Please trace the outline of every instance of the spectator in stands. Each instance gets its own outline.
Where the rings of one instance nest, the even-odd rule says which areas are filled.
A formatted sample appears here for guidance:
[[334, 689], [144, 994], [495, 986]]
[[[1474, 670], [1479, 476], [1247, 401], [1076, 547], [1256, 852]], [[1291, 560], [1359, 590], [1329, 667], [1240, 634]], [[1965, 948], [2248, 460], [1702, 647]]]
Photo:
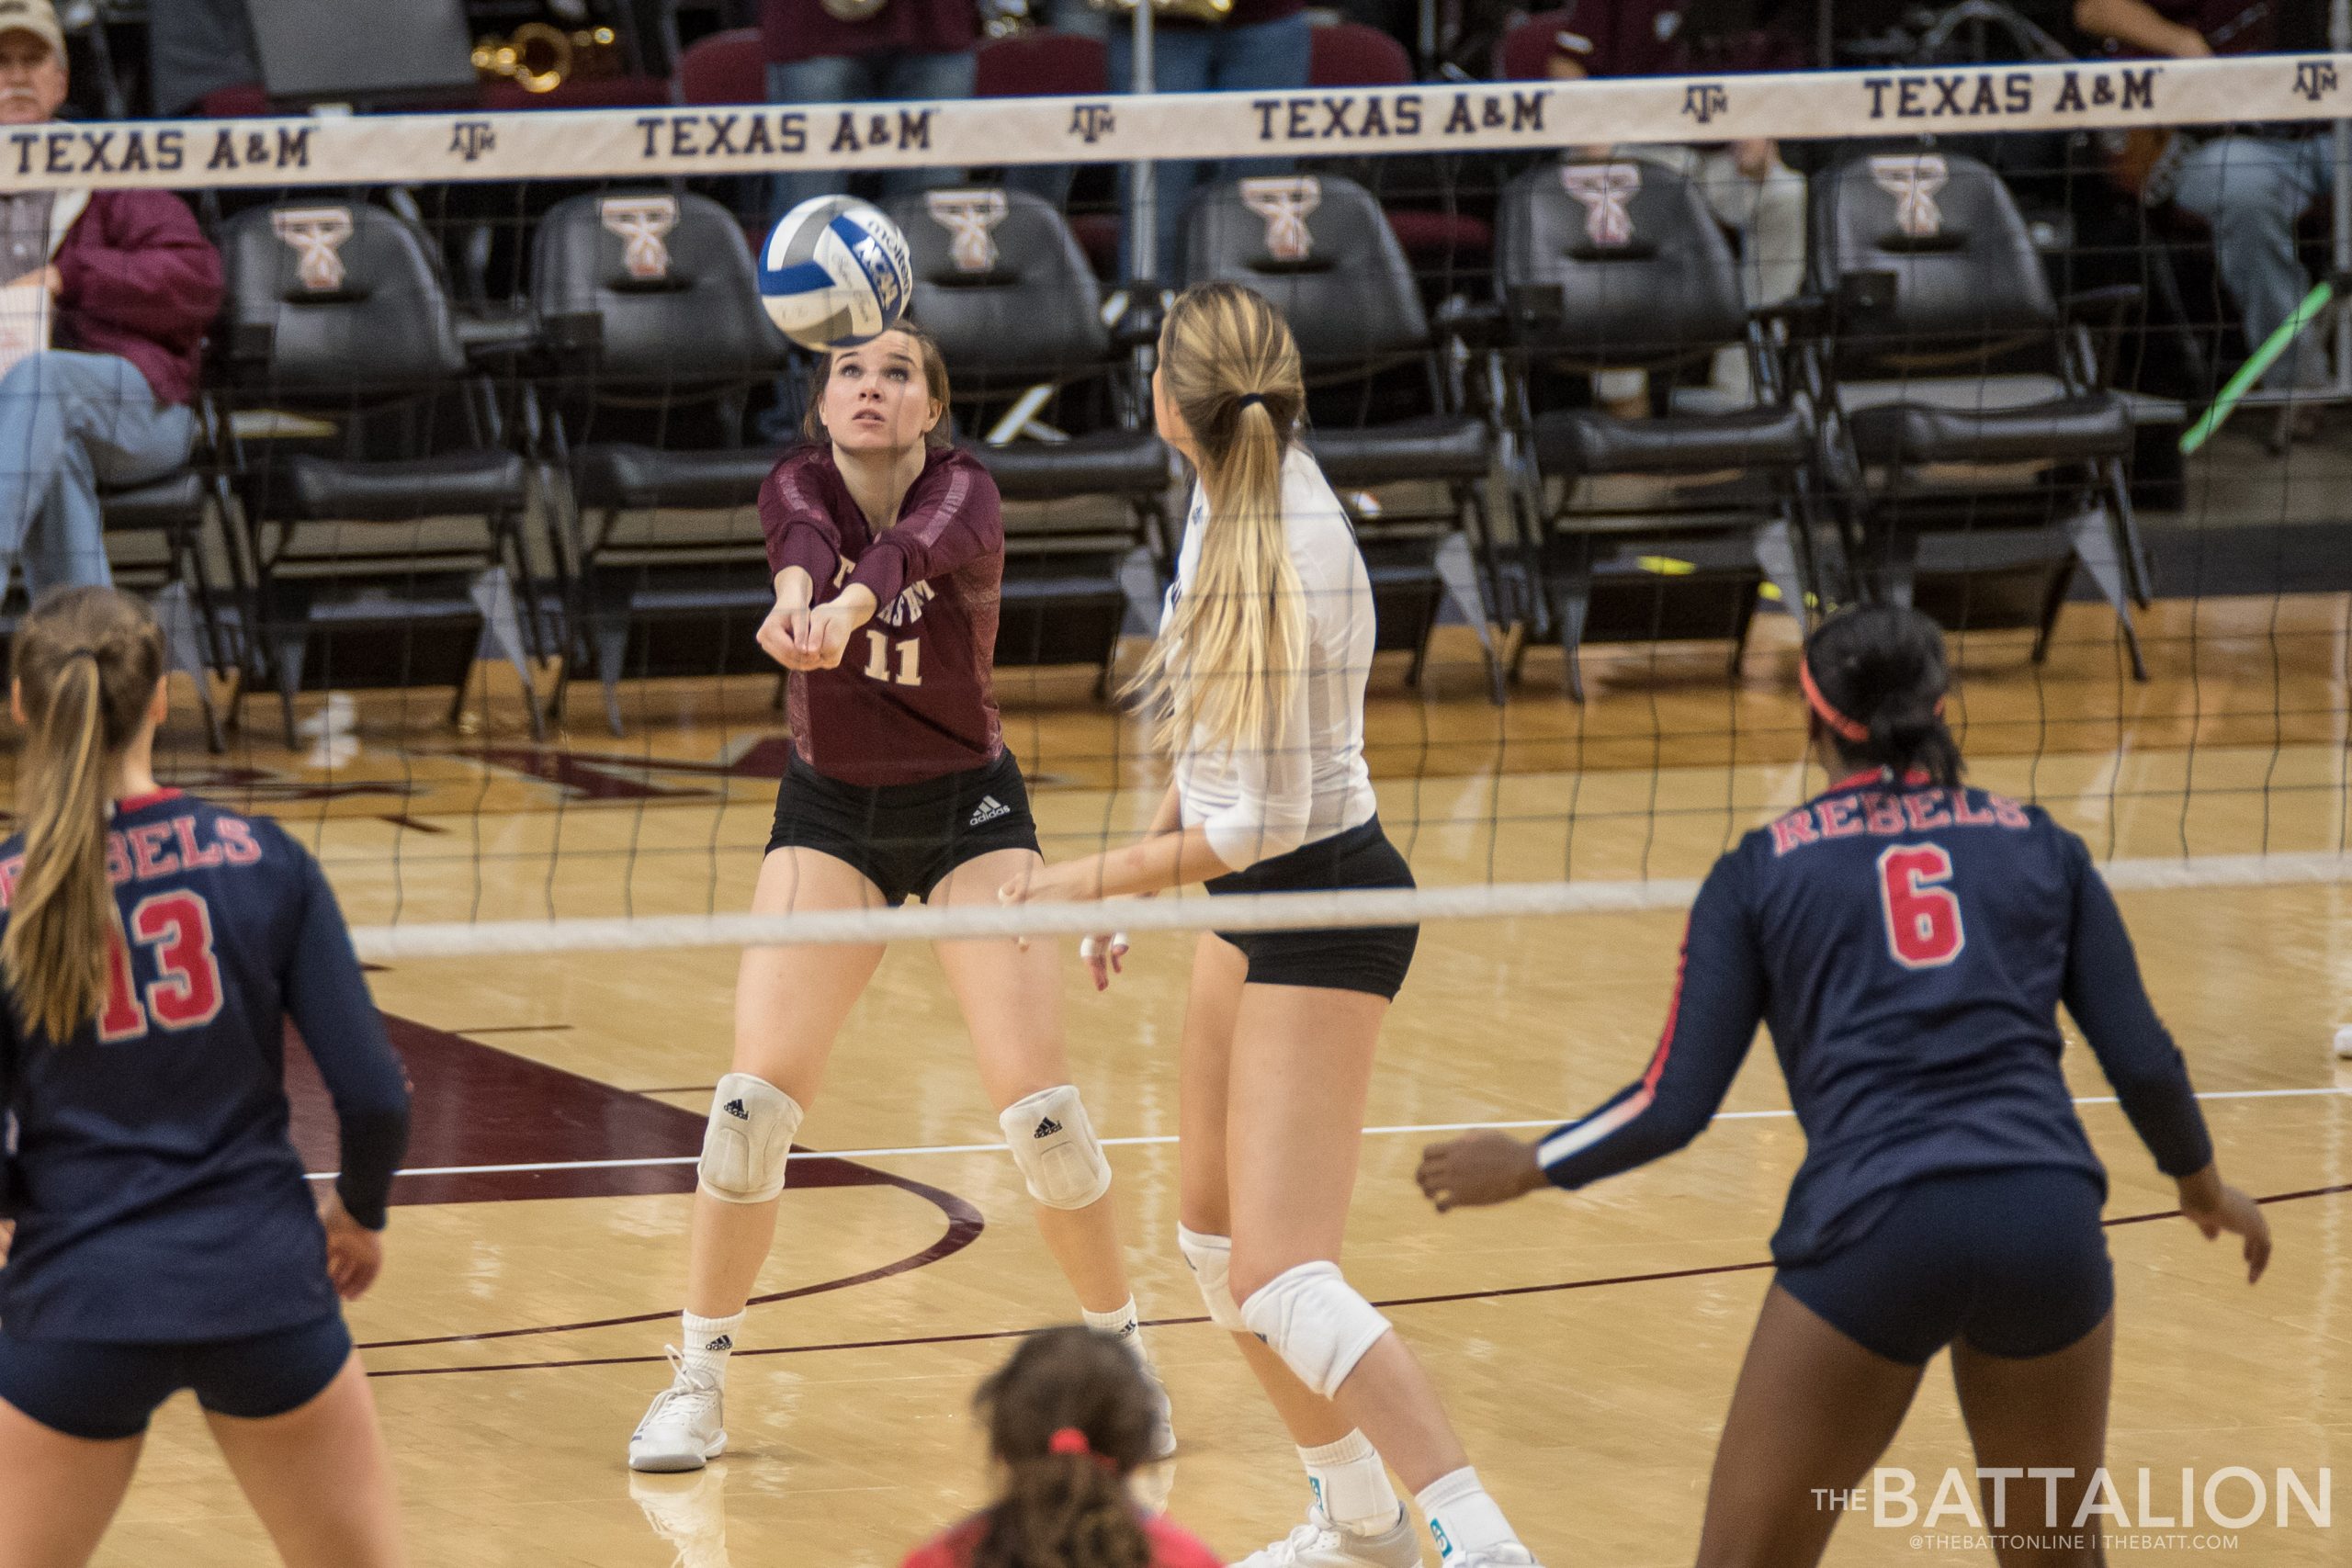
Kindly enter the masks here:
[[[2296, 224], [2332, 179], [2330, 137], [2324, 124], [2280, 128], [2238, 127], [2186, 144], [2172, 188], [2177, 204], [2211, 226], [2220, 277], [2241, 311], [2249, 349], [2261, 344], [2285, 322], [2313, 286], [2297, 253]], [[2110, 52], [2188, 58], [2268, 51], [2278, 47], [2277, 28], [2283, 10], [2297, 0], [2076, 0], [2074, 14], [2077, 28], [2106, 42]], [[2267, 374], [2266, 386], [2274, 389], [2317, 389], [2328, 381], [2324, 350], [2318, 332], [2306, 330]]]
[[1217, 1568], [1220, 1561], [1194, 1537], [1163, 1518], [1145, 1517], [1128, 1486], [1136, 1468], [1150, 1462], [1159, 1408], [1139, 1358], [1127, 1343], [1109, 1333], [1074, 1325], [1033, 1334], [979, 1389], [976, 1402], [987, 1429], [990, 1460], [999, 1475], [999, 1496], [991, 1505], [909, 1554], [900, 1568], [1018, 1568], [1019, 1564], [1055, 1563], [1069, 1568]]
[[[1689, 23], [1693, 0], [1577, 0], [1535, 19], [1554, 28], [1548, 70], [1553, 79], [1719, 73], [1804, 69], [1804, 45], [1781, 28], [1758, 24], [1697, 36]], [[1739, 235], [1743, 292], [1751, 305], [1779, 302], [1799, 292], [1805, 268], [1806, 182], [1782, 161], [1776, 141], [1758, 138], [1706, 147], [1653, 145], [1619, 148], [1623, 155], [1668, 166], [1697, 184], [1716, 219]], [[1646, 411], [1646, 378], [1639, 372], [1609, 372], [1597, 378], [1596, 394], [1613, 412], [1634, 415]], [[1748, 364], [1743, 352], [1727, 349], [1716, 358], [1713, 384], [1743, 403], [1750, 397]]]
[[[98, 488], [161, 477], [187, 461], [194, 437], [193, 400], [204, 333], [221, 301], [220, 261], [180, 198], [165, 191], [62, 190], [0, 194], [0, 592], [20, 556], [31, 591], [62, 584], [106, 584], [111, 581], [102, 538]], [[0, 0], [0, 126], [32, 125], [53, 119], [69, 88], [62, 39], [51, 0]]]
[[[1204, 20], [1185, 14], [1206, 15], [1207, 5], [1160, 0], [1154, 10], [1153, 90], [1161, 93], [1219, 91], [1291, 91], [1305, 88], [1309, 77], [1311, 41], [1305, 0], [1235, 0], [1223, 19]], [[1178, 248], [1184, 207], [1196, 186], [1217, 179], [1282, 173], [1290, 165], [1283, 160], [1247, 160], [1224, 163], [1170, 161], [1155, 164], [1156, 250], [1152, 270], [1170, 285], [1181, 281], [1182, 257]], [[1135, 90], [1133, 32], [1123, 15], [1108, 35], [1112, 91]], [[1122, 201], [1127, 203], [1128, 172], [1122, 170]], [[1135, 271], [1131, 250], [1125, 258], [1128, 272]]]
[[[766, 51], [768, 96], [773, 103], [874, 102], [970, 97], [975, 79], [974, 50], [978, 35], [976, 0], [763, 0], [762, 24]], [[845, 177], [835, 171], [779, 173], [772, 191], [777, 217], [805, 200], [842, 190]], [[893, 170], [881, 176], [880, 194], [886, 197], [954, 183], [961, 175], [949, 167]]]

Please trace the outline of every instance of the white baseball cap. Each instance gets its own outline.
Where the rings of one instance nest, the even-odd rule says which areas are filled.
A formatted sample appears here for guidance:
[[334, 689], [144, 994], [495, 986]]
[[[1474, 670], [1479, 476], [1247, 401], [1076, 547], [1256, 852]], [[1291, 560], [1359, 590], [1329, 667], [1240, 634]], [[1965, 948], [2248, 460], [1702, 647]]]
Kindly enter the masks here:
[[65, 58], [64, 39], [51, 0], [0, 0], [0, 35], [11, 31], [28, 32], [41, 39], [61, 62]]

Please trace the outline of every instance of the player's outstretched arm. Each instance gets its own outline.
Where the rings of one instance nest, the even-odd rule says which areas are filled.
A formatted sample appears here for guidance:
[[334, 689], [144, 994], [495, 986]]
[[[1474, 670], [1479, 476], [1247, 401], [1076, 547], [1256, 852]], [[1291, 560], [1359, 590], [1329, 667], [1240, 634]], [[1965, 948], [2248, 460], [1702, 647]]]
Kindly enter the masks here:
[[1675, 998], [1660, 1041], [1645, 1073], [1589, 1114], [1529, 1145], [1493, 1132], [1476, 1133], [1426, 1148], [1416, 1179], [1440, 1211], [1506, 1201], [1547, 1182], [1571, 1190], [1656, 1159], [1687, 1145], [1711, 1122], [1749, 1048], [1762, 1017], [1765, 978], [1739, 890], [1740, 863], [1736, 854], [1720, 861], [1695, 901], [1684, 940]]

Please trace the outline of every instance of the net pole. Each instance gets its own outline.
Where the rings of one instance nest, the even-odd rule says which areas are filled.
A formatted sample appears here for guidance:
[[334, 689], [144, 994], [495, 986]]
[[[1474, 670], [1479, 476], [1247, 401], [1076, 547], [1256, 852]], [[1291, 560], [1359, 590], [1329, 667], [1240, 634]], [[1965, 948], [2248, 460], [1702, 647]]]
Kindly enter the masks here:
[[[2352, 276], [2352, 119], [2339, 119], [2333, 124], [2333, 265], [2337, 278]], [[2352, 396], [2352, 306], [2339, 309], [2335, 317], [2336, 377], [2339, 394]], [[2338, 53], [2352, 52], [2352, 0], [2333, 0], [2330, 46]]]
[[[1146, 158], [1132, 164], [1127, 231], [1131, 281], [1155, 281], [1159, 259], [1156, 254], [1157, 201], [1154, 164]], [[1156, 91], [1153, 0], [1136, 0], [1133, 17], [1133, 66], [1131, 92], [1138, 96]]]

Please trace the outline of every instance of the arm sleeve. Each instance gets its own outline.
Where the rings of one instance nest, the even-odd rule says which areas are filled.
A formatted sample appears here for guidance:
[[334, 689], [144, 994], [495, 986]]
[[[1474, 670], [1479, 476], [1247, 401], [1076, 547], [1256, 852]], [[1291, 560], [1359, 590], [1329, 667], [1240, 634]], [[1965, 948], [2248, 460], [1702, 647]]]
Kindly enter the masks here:
[[1707, 1126], [1736, 1074], [1762, 1018], [1765, 990], [1763, 970], [1746, 911], [1741, 862], [1736, 852], [1719, 861], [1694, 902], [1686, 930], [1673, 999], [1659, 1044], [1643, 1076], [1581, 1119], [1566, 1123], [1538, 1145], [1538, 1162], [1553, 1184], [1570, 1190], [1635, 1168], [1686, 1145]]
[[391, 1181], [406, 1146], [411, 1100], [404, 1071], [372, 1001], [338, 906], [317, 863], [288, 840], [282, 840], [302, 863], [302, 905], [300, 927], [281, 984], [286, 1007], [320, 1071], [335, 1109], [341, 1141], [339, 1195], [351, 1216], [371, 1230], [383, 1228]]
[[[102, 232], [62, 248], [58, 257], [62, 301], [86, 315], [163, 343], [184, 345], [197, 343], [220, 309], [222, 296], [222, 274], [220, 257], [182, 200], [166, 193], [141, 193], [141, 198], [111, 206]], [[85, 213], [81, 222], [96, 221], [96, 214]]]
[[908, 585], [946, 575], [972, 561], [1002, 551], [1004, 538], [999, 493], [993, 481], [977, 460], [959, 455], [924, 473], [904, 500], [899, 519], [864, 549], [848, 581], [870, 589], [878, 607], [890, 605]]
[[2127, 930], [2110, 892], [2079, 838], [2065, 834], [2075, 883], [2075, 910], [2069, 941], [2064, 994], [2064, 1005], [2084, 1034], [2134, 1129], [2165, 1174], [2177, 1178], [2200, 1170], [2212, 1160], [2212, 1145], [2182, 1056], [2147, 996]]
[[798, 468], [788, 459], [775, 469], [761, 489], [758, 504], [772, 577], [795, 565], [804, 570], [811, 577], [815, 596], [822, 596], [832, 583], [841, 556], [840, 529]]

